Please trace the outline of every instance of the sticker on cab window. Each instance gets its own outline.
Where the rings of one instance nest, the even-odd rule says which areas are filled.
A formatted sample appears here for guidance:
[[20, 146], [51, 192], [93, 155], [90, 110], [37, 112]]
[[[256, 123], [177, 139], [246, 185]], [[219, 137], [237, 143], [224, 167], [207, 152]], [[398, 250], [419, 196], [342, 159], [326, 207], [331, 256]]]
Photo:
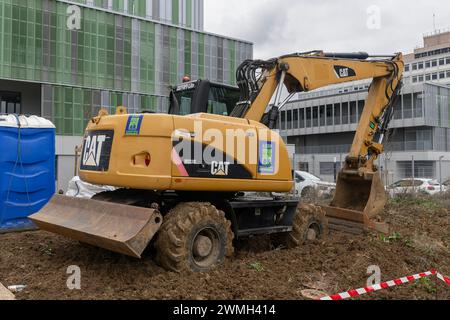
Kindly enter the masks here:
[[142, 123], [143, 119], [143, 115], [132, 115], [130, 116], [129, 116], [126, 128], [126, 130], [125, 134], [128, 135], [139, 135], [140, 133]]

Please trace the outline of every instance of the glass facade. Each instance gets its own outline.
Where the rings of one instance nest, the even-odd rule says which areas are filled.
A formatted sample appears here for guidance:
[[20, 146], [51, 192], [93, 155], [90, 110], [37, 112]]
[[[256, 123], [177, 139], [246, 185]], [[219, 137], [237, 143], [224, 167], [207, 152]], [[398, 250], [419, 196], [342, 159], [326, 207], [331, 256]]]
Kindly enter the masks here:
[[[203, 0], [113, 0], [56, 1], [52, 0], [0, 0], [0, 78], [43, 83], [42, 106], [43, 115], [53, 120], [60, 135], [82, 135], [86, 121], [102, 106], [114, 110], [117, 105], [124, 105], [132, 111], [147, 110], [167, 110], [169, 87], [179, 82], [184, 75], [189, 75], [192, 79], [203, 78], [222, 83], [235, 84], [234, 71], [242, 60], [252, 58], [253, 44], [196, 31], [193, 22], [201, 20], [195, 12], [203, 9]], [[73, 30], [68, 29], [68, 6], [80, 3], [81, 16], [79, 29]], [[171, 23], [170, 25], [148, 20], [149, 18]], [[190, 28], [177, 27], [172, 24], [185, 25]]]
[[204, 0], [73, 0], [68, 2], [72, 2], [120, 13], [154, 20], [202, 31], [203, 29]]

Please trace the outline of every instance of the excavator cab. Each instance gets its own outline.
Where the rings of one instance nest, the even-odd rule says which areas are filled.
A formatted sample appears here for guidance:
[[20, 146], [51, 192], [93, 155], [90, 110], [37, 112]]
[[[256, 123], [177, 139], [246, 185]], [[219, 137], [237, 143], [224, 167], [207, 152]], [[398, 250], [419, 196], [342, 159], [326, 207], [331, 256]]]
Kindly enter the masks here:
[[237, 87], [211, 82], [207, 80], [199, 80], [195, 81], [191, 81], [180, 84], [172, 88], [170, 95], [170, 99], [169, 114], [174, 115], [182, 115], [180, 116], [199, 113], [206, 113], [227, 116], [231, 114], [236, 104], [240, 98], [240, 92], [238, 87]]

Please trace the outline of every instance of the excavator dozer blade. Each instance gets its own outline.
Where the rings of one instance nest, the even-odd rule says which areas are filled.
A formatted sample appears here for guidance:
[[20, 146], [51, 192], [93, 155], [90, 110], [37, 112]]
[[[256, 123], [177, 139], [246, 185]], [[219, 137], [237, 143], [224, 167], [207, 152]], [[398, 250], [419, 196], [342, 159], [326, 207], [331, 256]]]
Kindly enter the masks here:
[[362, 176], [350, 173], [342, 172], [339, 175], [335, 195], [333, 200], [329, 206], [324, 206], [329, 221], [330, 229], [338, 230], [356, 234], [363, 233], [364, 231], [375, 230], [384, 233], [388, 233], [389, 229], [386, 224], [371, 220], [381, 213], [386, 203], [387, 199], [385, 189], [381, 180], [379, 173], [369, 174]]
[[55, 195], [43, 209], [29, 218], [43, 230], [62, 235], [88, 244], [133, 257], [140, 258], [143, 252], [160, 227], [163, 219], [158, 210], [151, 209], [87, 199], [73, 198], [60, 195]]

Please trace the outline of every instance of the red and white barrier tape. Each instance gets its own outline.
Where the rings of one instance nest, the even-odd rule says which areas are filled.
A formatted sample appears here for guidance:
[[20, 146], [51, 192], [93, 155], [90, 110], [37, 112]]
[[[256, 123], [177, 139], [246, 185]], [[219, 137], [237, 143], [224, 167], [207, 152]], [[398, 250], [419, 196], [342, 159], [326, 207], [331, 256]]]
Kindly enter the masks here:
[[431, 276], [438, 276], [436, 277], [450, 286], [450, 278], [444, 276], [437, 271], [433, 270], [428, 272], [418, 274], [411, 276], [396, 279], [386, 282], [381, 283], [376, 285], [349, 291], [325, 297], [318, 299], [326, 301], [339, 300], [343, 300], [359, 296], [384, 289], [409, 283], [423, 278], [427, 278]]
[[450, 278], [444, 276], [437, 271], [432, 271], [436, 274], [437, 278], [449, 285], [450, 285]]

